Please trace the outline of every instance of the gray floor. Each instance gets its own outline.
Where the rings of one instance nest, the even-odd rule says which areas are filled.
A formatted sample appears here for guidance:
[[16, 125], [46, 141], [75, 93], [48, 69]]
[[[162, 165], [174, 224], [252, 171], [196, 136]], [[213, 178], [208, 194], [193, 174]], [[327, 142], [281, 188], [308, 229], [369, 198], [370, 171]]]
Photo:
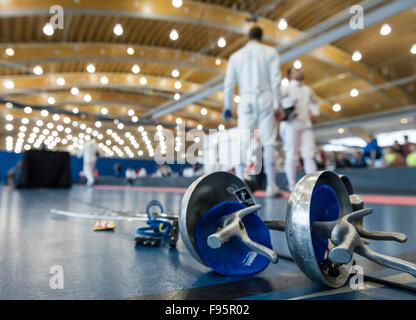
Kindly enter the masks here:
[[[276, 265], [271, 265], [259, 275], [249, 278], [232, 278], [219, 276], [197, 262], [191, 257], [180, 240], [177, 249], [170, 249], [166, 243], [159, 248], [134, 248], [135, 233], [138, 226], [145, 226], [144, 222], [117, 221], [115, 232], [92, 232], [93, 220], [52, 215], [50, 209], [55, 208], [82, 211], [93, 210], [95, 205], [125, 210], [143, 210], [149, 200], [156, 199], [165, 205], [165, 211], [177, 212], [183, 193], [164, 189], [149, 191], [119, 187], [85, 189], [79, 185], [67, 190], [14, 190], [7, 187], [0, 187], [0, 299], [80, 299], [175, 298], [280, 299], [304, 298], [308, 299], [416, 299], [415, 294], [399, 290], [367, 284], [365, 290], [355, 291], [348, 287], [335, 290], [313, 283], [300, 272], [296, 265], [283, 259]], [[366, 218], [366, 227], [370, 229], [406, 232], [410, 239], [404, 244], [389, 242], [372, 242], [371, 247], [383, 253], [403, 257], [416, 262], [416, 207], [409, 205], [393, 205], [367, 204], [375, 209], [375, 213]], [[384, 269], [358, 258], [358, 263], [363, 265], [367, 273], [415, 285], [414, 278], [398, 272]], [[260, 213], [264, 218], [284, 218], [287, 203], [286, 199], [275, 200], [258, 198], [263, 207]], [[63, 266], [64, 274], [64, 289], [50, 289], [50, 268], [55, 265]], [[288, 254], [284, 235], [278, 232], [271, 232], [275, 250]]]

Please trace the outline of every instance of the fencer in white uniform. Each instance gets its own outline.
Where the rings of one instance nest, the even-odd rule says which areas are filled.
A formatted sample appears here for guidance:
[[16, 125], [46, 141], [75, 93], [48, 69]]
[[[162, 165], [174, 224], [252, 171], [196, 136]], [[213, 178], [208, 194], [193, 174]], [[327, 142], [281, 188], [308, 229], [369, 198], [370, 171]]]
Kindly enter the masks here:
[[79, 158], [81, 155], [83, 158], [83, 172], [87, 180], [87, 186], [90, 187], [94, 184], [94, 174], [96, 161], [99, 154], [99, 151], [97, 147], [94, 143], [93, 141], [87, 141], [84, 145], [83, 149], [80, 150], [78, 154]]
[[[264, 167], [267, 178], [267, 184], [266, 195], [270, 197], [283, 195], [276, 184], [275, 156], [276, 150], [277, 125], [275, 116], [275, 112], [278, 108], [280, 75], [279, 64], [279, 57], [277, 51], [273, 48], [262, 44], [261, 41], [263, 32], [261, 28], [257, 27], [253, 27], [249, 32], [249, 41], [244, 47], [232, 54], [228, 62], [224, 83], [224, 102], [223, 117], [226, 119], [232, 118], [231, 110], [234, 93], [235, 85], [238, 84], [239, 92], [241, 99], [237, 109], [238, 118], [237, 122], [238, 129], [249, 129], [252, 133], [255, 128], [259, 128], [264, 152]], [[237, 176], [243, 179], [245, 166], [246, 166], [245, 155], [241, 155], [243, 160], [236, 168], [236, 172]], [[249, 141], [243, 142], [242, 152], [245, 153], [244, 145], [249, 143]]]
[[280, 88], [280, 94], [282, 101], [282, 106], [286, 107], [290, 105], [294, 105], [294, 117], [290, 120], [280, 122], [280, 135], [282, 139], [285, 153], [285, 162], [284, 167], [288, 182], [289, 191], [292, 191], [296, 183], [296, 171], [300, 153], [303, 160], [305, 172], [308, 174], [317, 171], [317, 166], [314, 158], [316, 147], [312, 127], [312, 123], [310, 114], [315, 117], [319, 115], [319, 108], [315, 98], [315, 94], [311, 88], [303, 84], [304, 76], [303, 71], [293, 68], [289, 68], [287, 75], [290, 80], [289, 84]]

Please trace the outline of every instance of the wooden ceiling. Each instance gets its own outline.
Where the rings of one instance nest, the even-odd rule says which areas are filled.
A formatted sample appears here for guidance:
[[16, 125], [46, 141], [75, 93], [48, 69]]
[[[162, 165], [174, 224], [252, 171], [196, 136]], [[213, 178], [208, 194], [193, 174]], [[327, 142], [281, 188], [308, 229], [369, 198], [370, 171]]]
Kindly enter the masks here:
[[[95, 130], [102, 131], [107, 129], [136, 132], [147, 111], [199, 89], [210, 80], [223, 76], [229, 56], [247, 42], [246, 32], [254, 24], [245, 20], [253, 14], [261, 14], [257, 22], [265, 30], [265, 43], [278, 48], [303, 35], [305, 31], [358, 3], [360, 1], [326, 0], [251, 0], [227, 0], [183, 1], [181, 8], [175, 8], [170, 0], [134, 0], [112, 1], [86, 0], [16, 0], [0, 2], [0, 98], [27, 105], [40, 106], [45, 109], [52, 108], [56, 112], [70, 113], [77, 109], [70, 117], [92, 128], [96, 120], [103, 116], [102, 109], [108, 109], [107, 117], [126, 121], [126, 127], [117, 130], [117, 124], [110, 122]], [[416, 39], [415, 8], [396, 15], [330, 44], [324, 45], [300, 57], [306, 76], [305, 82], [315, 90], [322, 112], [321, 122], [376, 112], [416, 103], [416, 81], [411, 78], [416, 72], [416, 55], [409, 52]], [[150, 135], [156, 128], [156, 124], [162, 123], [167, 127], [174, 127], [179, 116], [190, 129], [201, 124], [204, 129], [215, 128], [222, 124], [233, 126], [237, 122], [225, 123], [221, 117], [223, 93], [219, 92], [158, 119], [155, 124], [145, 126]], [[36, 108], [29, 116], [17, 108], [8, 109], [5, 104], [0, 104], [0, 149], [5, 149], [5, 136], [17, 136], [22, 117], [30, 117], [29, 132], [37, 120], [43, 118]], [[60, 4], [64, 10], [64, 28], [55, 30], [53, 35], [47, 36], [42, 30], [51, 17], [49, 7]], [[381, 25], [386, 23], [392, 27], [392, 33], [383, 37], [379, 32]], [[113, 29], [117, 22], [123, 26], [123, 35], [114, 35]], [[282, 31], [277, 26], [277, 21], [284, 17], [289, 25]], [[360, 61], [352, 61], [351, 56], [356, 49], [363, 55]], [[178, 32], [179, 37], [175, 42], [168, 36], [173, 28]], [[228, 42], [222, 49], [216, 43], [221, 36]], [[357, 97], [350, 97], [350, 91], [353, 87], [361, 91]], [[342, 105], [341, 112], [333, 112], [332, 107], [336, 102]], [[40, 75], [34, 74], [34, 66], [40, 66], [44, 72]], [[293, 60], [281, 65], [282, 73], [292, 64]], [[90, 74], [86, 67], [93, 64], [96, 70]], [[76, 96], [69, 91], [75, 86], [79, 92]], [[6, 81], [13, 81], [13, 88], [6, 88]], [[139, 66], [140, 72], [133, 73], [133, 65]], [[4, 129], [7, 123], [14, 124], [11, 130]], [[7, 114], [13, 115], [13, 121], [4, 119]], [[7, 54], [6, 48], [13, 48], [13, 55]], [[397, 79], [405, 79], [404, 83], [394, 84]], [[180, 72], [178, 76], [171, 74], [174, 69]], [[90, 102], [84, 99], [85, 94], [91, 96]], [[144, 156], [149, 156], [149, 150], [143, 149]], [[54, 100], [53, 105], [47, 102], [51, 96]], [[73, 133], [82, 133], [77, 126]], [[58, 78], [64, 78], [64, 84], [58, 82]], [[56, 144], [58, 148], [67, 146]]]

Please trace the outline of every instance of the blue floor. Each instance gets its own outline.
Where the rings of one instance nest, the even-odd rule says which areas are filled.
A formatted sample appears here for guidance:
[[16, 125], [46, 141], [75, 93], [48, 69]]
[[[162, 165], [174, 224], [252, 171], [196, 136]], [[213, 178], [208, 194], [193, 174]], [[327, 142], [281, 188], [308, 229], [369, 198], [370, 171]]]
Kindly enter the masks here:
[[[312, 282], [302, 274], [294, 263], [281, 259], [277, 265], [271, 265], [259, 275], [249, 278], [230, 278], [219, 276], [194, 260], [179, 239], [177, 249], [170, 249], [166, 243], [159, 248], [134, 248], [135, 233], [138, 226], [144, 226], [145, 222], [116, 221], [115, 232], [92, 232], [93, 220], [53, 215], [49, 210], [54, 208], [78, 211], [94, 209], [90, 203], [121, 210], [143, 210], [149, 200], [156, 199], [163, 203], [167, 212], [177, 212], [183, 194], [122, 189], [117, 190], [89, 189], [77, 186], [67, 190], [15, 190], [0, 187], [0, 299], [115, 299], [138, 298], [220, 298], [247, 299], [381, 299], [416, 299], [416, 294], [396, 289], [370, 286], [361, 291], [336, 291]], [[370, 246], [375, 250], [386, 254], [404, 257], [416, 262], [416, 206], [403, 206], [371, 205], [376, 212], [365, 218], [367, 229], [398, 231], [408, 233], [408, 240], [405, 244], [373, 241]], [[261, 199], [257, 202], [263, 205], [261, 215], [265, 218], [284, 219], [287, 199]], [[367, 274], [386, 277], [395, 276], [409, 284], [416, 285], [415, 281], [398, 272], [380, 268], [374, 264], [357, 258], [357, 262], [365, 267]], [[51, 289], [49, 283], [52, 276], [49, 272], [53, 265], [62, 266], [64, 271], [64, 289]], [[288, 254], [284, 233], [272, 231], [273, 246], [277, 251]]]

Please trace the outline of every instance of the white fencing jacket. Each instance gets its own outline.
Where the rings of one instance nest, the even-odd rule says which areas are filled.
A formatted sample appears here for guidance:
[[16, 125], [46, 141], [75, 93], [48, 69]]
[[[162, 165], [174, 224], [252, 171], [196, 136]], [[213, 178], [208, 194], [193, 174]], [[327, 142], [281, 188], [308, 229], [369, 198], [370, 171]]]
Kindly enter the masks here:
[[312, 115], [317, 116], [320, 114], [319, 108], [313, 90], [309, 87], [296, 80], [291, 80], [287, 86], [280, 86], [280, 95], [282, 99], [289, 97], [295, 102], [295, 113], [297, 114], [296, 118], [291, 121], [287, 121], [289, 125], [289, 123], [295, 123], [301, 128], [311, 128], [312, 126], [309, 111]]
[[239, 94], [241, 97], [253, 95], [259, 96], [265, 92], [270, 92], [273, 98], [273, 106], [275, 110], [278, 108], [280, 76], [279, 63], [279, 56], [277, 51], [272, 47], [264, 45], [257, 41], [249, 41], [245, 46], [231, 55], [228, 64], [224, 82], [224, 110], [231, 110], [233, 103], [234, 89], [236, 84], [238, 84], [239, 90]]

